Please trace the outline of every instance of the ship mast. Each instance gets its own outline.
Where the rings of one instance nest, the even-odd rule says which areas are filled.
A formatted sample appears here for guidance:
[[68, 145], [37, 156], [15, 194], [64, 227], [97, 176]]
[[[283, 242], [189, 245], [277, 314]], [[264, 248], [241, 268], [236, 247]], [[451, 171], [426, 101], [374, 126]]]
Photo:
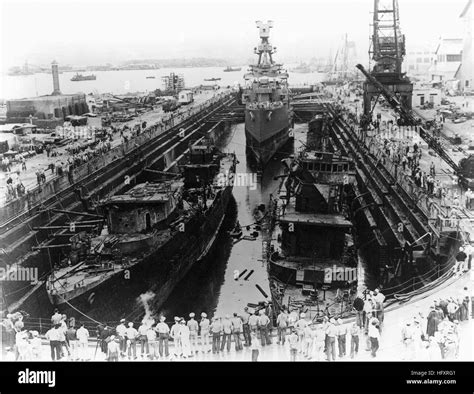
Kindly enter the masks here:
[[267, 21], [267, 24], [260, 21], [256, 22], [259, 33], [261, 39], [261, 43], [256, 47], [254, 48], [254, 52], [259, 55], [257, 67], [261, 67], [270, 66], [274, 64], [272, 54], [276, 52], [276, 47], [272, 47], [269, 41], [270, 30], [273, 26], [273, 21]]
[[276, 51], [276, 47], [273, 47], [269, 41], [270, 30], [273, 26], [273, 22], [268, 20], [266, 24], [258, 20], [256, 23], [259, 30], [259, 33], [261, 40], [260, 44], [256, 47], [254, 47], [254, 53], [258, 55], [258, 60], [257, 64], [250, 65], [249, 68], [250, 73], [244, 75], [244, 80], [252, 80], [256, 78], [264, 76], [279, 79], [281, 83], [284, 83], [288, 77], [288, 73], [282, 72], [282, 64], [278, 64], [274, 62], [273, 55]]

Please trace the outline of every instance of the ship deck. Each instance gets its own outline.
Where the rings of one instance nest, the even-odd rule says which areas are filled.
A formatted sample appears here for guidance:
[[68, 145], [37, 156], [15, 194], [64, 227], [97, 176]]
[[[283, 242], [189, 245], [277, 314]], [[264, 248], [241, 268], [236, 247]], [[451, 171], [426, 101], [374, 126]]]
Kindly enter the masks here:
[[[118, 244], [131, 244], [135, 243], [140, 245], [153, 244], [153, 249], [158, 249], [170, 239], [173, 235], [173, 230], [169, 228], [161, 230], [156, 230], [150, 233], [142, 233], [106, 234], [95, 237], [91, 239], [91, 249], [98, 251], [99, 260], [97, 265], [87, 267], [87, 265], [83, 264], [61, 268], [55, 272], [55, 278], [54, 287], [57, 294], [66, 294], [75, 290], [79, 287], [86, 288], [126, 268], [134, 265], [140, 261], [140, 253], [136, 253], [125, 255], [121, 263], [114, 262], [113, 258], [109, 254], [100, 255], [101, 247], [106, 243], [113, 245]], [[231, 156], [226, 156], [220, 162], [220, 171], [229, 174], [233, 165], [233, 160]], [[152, 197], [156, 197], [156, 190], [160, 189], [159, 185], [149, 184], [145, 184], [148, 192]], [[216, 198], [216, 193], [206, 200], [207, 202], [206, 207], [211, 207]], [[189, 215], [186, 209], [180, 215], [180, 219], [186, 221], [193, 215]], [[222, 187], [226, 187], [228, 185], [217, 185], [217, 188]], [[149, 250], [142, 250], [146, 254]], [[217, 175], [213, 182], [216, 183]], [[143, 187], [138, 188], [143, 192]], [[136, 187], [130, 190], [136, 190]]]
[[352, 223], [348, 220], [342, 215], [338, 214], [307, 213], [303, 212], [297, 212], [292, 204], [288, 204], [285, 209], [285, 213], [280, 216], [280, 222], [286, 222], [301, 223], [318, 226], [326, 226], [348, 228], [352, 228]]
[[271, 263], [276, 264], [282, 267], [297, 270], [301, 269], [313, 271], [321, 271], [327, 268], [342, 267], [348, 267], [341, 263], [341, 259], [334, 259], [330, 258], [318, 257], [317, 261], [308, 257], [296, 256], [281, 256], [277, 258], [273, 257], [270, 259]]
[[310, 285], [299, 286], [289, 285], [284, 285], [280, 282], [272, 280], [274, 294], [278, 294], [280, 300], [279, 304], [286, 307], [290, 311], [305, 312], [308, 319], [315, 322], [321, 321], [324, 316], [347, 318], [354, 315], [352, 306], [354, 297], [348, 290], [325, 288], [321, 289], [314, 293], [314, 288]]

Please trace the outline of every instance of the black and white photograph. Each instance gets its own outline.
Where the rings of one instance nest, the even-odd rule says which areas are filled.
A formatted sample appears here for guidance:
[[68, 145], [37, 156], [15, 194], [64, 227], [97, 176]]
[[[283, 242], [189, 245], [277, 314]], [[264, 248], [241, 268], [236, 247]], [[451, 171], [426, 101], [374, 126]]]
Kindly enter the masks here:
[[474, 359], [474, 103], [473, 0], [196, 0], [0, 0], [0, 349], [0, 392], [11, 392], [1, 384], [9, 381], [18, 390], [67, 390], [65, 372], [85, 368], [84, 376], [103, 369], [122, 376], [142, 367], [164, 380], [167, 368], [182, 377], [173, 384], [186, 384], [186, 370], [235, 370], [235, 392], [246, 392], [238, 368], [256, 371], [265, 366], [277, 376], [299, 370], [322, 381], [327, 370], [345, 387], [344, 371], [362, 370], [358, 384], [391, 390], [387, 372], [395, 376], [396, 392], [460, 392], [462, 383], [473, 389], [472, 366]]

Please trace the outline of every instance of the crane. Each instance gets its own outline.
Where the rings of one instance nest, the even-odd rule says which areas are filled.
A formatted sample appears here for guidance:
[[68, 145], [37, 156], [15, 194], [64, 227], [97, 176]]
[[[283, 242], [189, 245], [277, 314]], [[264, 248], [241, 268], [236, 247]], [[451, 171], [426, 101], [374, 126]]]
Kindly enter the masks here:
[[[370, 122], [374, 108], [383, 91], [381, 87], [391, 92], [392, 102], [396, 99], [400, 107], [411, 109], [413, 85], [401, 70], [402, 66], [403, 58], [405, 54], [405, 37], [401, 34], [399, 22], [399, 15], [398, 0], [374, 0], [373, 33], [370, 53], [375, 63], [370, 74], [372, 78], [367, 77], [369, 73], [363, 74], [368, 78], [363, 87], [364, 93], [363, 97], [365, 119]], [[372, 102], [375, 97], [375, 101], [372, 107]]]
[[[374, 0], [374, 27], [371, 53], [375, 64], [370, 73], [360, 63], [356, 67], [367, 77], [364, 86], [364, 116], [361, 125], [366, 126], [372, 120], [372, 114], [379, 97], [383, 96], [386, 101], [399, 116], [399, 125], [417, 125], [421, 137], [453, 170], [458, 177], [461, 184], [465, 187], [474, 187], [474, 155], [461, 160], [459, 164], [455, 163], [438, 139], [434, 137], [421, 126], [421, 121], [414, 116], [411, 105], [413, 85], [401, 70], [403, 58], [405, 54], [405, 38], [401, 33], [399, 25], [398, 0]], [[372, 101], [375, 96], [375, 101], [372, 107]]]
[[361, 65], [359, 63], [356, 67], [364, 74], [369, 82], [377, 89], [387, 102], [400, 116], [400, 124], [409, 125], [418, 125], [420, 135], [425, 141], [454, 171], [457, 176], [459, 176], [461, 184], [466, 187], [472, 187], [474, 181], [472, 175], [474, 166], [470, 163], [474, 163], [474, 156], [464, 159], [459, 164], [456, 164], [443, 147], [438, 139], [435, 138], [422, 127], [420, 125], [420, 121], [414, 115], [411, 109], [407, 109], [403, 102], [394, 94], [382, 84]]

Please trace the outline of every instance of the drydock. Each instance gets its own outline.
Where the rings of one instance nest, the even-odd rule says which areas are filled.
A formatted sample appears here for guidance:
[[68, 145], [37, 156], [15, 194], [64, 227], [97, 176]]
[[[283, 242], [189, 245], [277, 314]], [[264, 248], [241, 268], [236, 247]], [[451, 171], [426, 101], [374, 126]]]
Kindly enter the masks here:
[[39, 269], [39, 283], [29, 290], [22, 282], [17, 287], [12, 281], [12, 287], [3, 286], [4, 296], [11, 292], [22, 302], [32, 295], [44, 283], [45, 275], [50, 269], [52, 264], [60, 258], [62, 251], [70, 246], [68, 239], [78, 231], [94, 232], [102, 222], [101, 216], [94, 212], [96, 203], [101, 199], [113, 195], [129, 188], [137, 182], [137, 178], [142, 172], [160, 175], [176, 169], [177, 165], [189, 149], [190, 144], [207, 137], [217, 139], [222, 131], [229, 126], [229, 117], [234, 115], [237, 108], [235, 95], [226, 93], [215, 97], [201, 105], [185, 116], [178, 116], [165, 125], [153, 125], [146, 128], [136, 137], [87, 162], [72, 171], [72, 184], [67, 176], [58, 177], [35, 188], [22, 198], [16, 199], [2, 208], [1, 237], [5, 263], [12, 267], [31, 267]]
[[[235, 93], [227, 93], [204, 104], [187, 118], [176, 120], [167, 128], [162, 126], [148, 126], [139, 136], [74, 170], [72, 186], [66, 177], [55, 179], [31, 191], [25, 198], [16, 200], [2, 208], [2, 245], [7, 264], [20, 267], [38, 267], [40, 272], [38, 285], [27, 286], [20, 282], [4, 288], [4, 304], [11, 312], [18, 308], [42, 286], [51, 267], [70, 246], [67, 240], [78, 231], [94, 232], [102, 221], [101, 216], [94, 212], [95, 206], [99, 200], [132, 187], [143, 173], [162, 175], [174, 171], [191, 144], [206, 135], [216, 140], [236, 123], [243, 122], [243, 106], [237, 104], [238, 98]], [[338, 151], [355, 161], [355, 198], [353, 202], [354, 221], [359, 228], [358, 250], [364, 257], [367, 269], [377, 277], [376, 283], [381, 286], [389, 297], [407, 290], [414, 290], [444, 274], [451, 268], [454, 259], [446, 260], [467, 239], [467, 232], [474, 217], [468, 210], [460, 209], [466, 231], [459, 231], [459, 223], [451, 220], [446, 211], [436, 200], [416, 201], [412, 192], [388, 159], [382, 163], [380, 150], [373, 152], [373, 144], [343, 109], [331, 96], [330, 92], [299, 93], [298, 88], [294, 88], [292, 104], [295, 112], [305, 119], [324, 111], [331, 120], [327, 126], [329, 143]], [[268, 202], [268, 196], [261, 195], [260, 202]], [[414, 133], [422, 134], [425, 130], [419, 126]], [[312, 136], [308, 130], [307, 139]]]

